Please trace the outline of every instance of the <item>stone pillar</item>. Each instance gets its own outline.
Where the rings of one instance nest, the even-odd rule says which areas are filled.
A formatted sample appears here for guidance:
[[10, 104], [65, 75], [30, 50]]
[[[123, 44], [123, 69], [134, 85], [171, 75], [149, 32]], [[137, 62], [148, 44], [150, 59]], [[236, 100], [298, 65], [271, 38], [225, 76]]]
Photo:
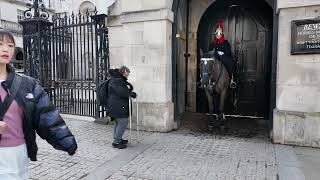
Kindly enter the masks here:
[[320, 17], [320, 3], [316, 0], [311, 0], [307, 2], [303, 1], [295, 1], [294, 3], [289, 0], [278, 0], [279, 23], [278, 36], [278, 58], [276, 97], [276, 109], [274, 109], [273, 122], [273, 140], [275, 143], [290, 144], [306, 146], [320, 147], [320, 77], [320, 54], [298, 55], [291, 55], [291, 21], [305, 19]]
[[[172, 31], [173, 14], [171, 8], [167, 1], [160, 1], [126, 0], [118, 0], [109, 10], [108, 26], [110, 42], [110, 62], [111, 68], [117, 67], [121, 65], [125, 65], [129, 67], [131, 71], [129, 80], [134, 86], [134, 90], [138, 95], [140, 128], [149, 131], [154, 131], [167, 132], [176, 128], [176, 123], [174, 120], [174, 107], [172, 101], [172, 65], [171, 61]], [[135, 102], [134, 105], [134, 112], [135, 110]]]

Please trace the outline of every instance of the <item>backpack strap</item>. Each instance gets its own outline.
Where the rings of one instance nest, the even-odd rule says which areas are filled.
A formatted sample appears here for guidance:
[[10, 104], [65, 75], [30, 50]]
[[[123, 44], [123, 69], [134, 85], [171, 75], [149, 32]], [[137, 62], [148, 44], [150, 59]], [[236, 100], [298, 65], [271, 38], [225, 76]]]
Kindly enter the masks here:
[[[3, 102], [3, 108], [0, 109], [0, 121], [3, 121], [3, 118], [8, 109], [13, 101], [15, 96], [16, 96], [18, 90], [22, 80], [22, 77], [20, 75], [16, 74], [15, 74], [12, 85], [11, 86], [8, 92], [8, 94], [5, 98]], [[0, 135], [0, 141], [1, 139], [1, 133]]]

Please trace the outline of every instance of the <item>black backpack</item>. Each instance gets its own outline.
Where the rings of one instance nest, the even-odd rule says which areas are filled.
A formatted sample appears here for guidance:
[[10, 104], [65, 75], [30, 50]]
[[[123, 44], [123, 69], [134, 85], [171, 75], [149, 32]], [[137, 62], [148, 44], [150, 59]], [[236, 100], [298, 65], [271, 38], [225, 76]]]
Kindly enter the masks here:
[[107, 103], [108, 99], [108, 85], [111, 79], [108, 79], [104, 81], [99, 84], [97, 88], [97, 96], [99, 100], [99, 102], [101, 106], [107, 106], [108, 102]]

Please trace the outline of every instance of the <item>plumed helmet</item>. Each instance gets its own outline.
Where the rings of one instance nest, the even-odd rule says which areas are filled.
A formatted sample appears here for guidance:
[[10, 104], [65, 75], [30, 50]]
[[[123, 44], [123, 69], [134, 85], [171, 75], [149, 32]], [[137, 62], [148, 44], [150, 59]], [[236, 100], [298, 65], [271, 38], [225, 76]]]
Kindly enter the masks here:
[[218, 20], [215, 32], [215, 35], [223, 35], [223, 21], [222, 20]]

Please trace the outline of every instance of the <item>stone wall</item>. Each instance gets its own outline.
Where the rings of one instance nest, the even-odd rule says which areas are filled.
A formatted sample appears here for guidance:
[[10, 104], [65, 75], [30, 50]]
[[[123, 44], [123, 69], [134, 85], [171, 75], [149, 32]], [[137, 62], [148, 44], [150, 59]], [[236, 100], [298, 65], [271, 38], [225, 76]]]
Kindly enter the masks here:
[[173, 38], [176, 38], [177, 46], [178, 47], [173, 47], [176, 51], [176, 55], [173, 54], [173, 55], [172, 59], [177, 57], [176, 61], [177, 67], [175, 72], [177, 76], [176, 87], [176, 103], [175, 108], [177, 108], [175, 112], [177, 116], [181, 115], [185, 112], [186, 100], [185, 102], [186, 82], [186, 68], [185, 55], [184, 57], [186, 46], [186, 1], [180, 1], [178, 9], [175, 10], [177, 14], [176, 15], [176, 21], [174, 25], [176, 28], [176, 34], [172, 34]]
[[166, 132], [176, 128], [176, 123], [173, 116], [172, 89], [172, 30], [173, 14], [171, 10], [172, 3], [167, 0], [152, 1], [146, 0], [117, 0], [109, 9], [109, 15], [108, 20], [110, 44], [110, 63], [112, 67], [118, 67], [121, 65], [127, 65], [131, 71], [129, 80], [134, 86], [138, 96], [141, 129], [152, 131]]
[[277, 7], [278, 11], [281, 9], [285, 8], [289, 8], [294, 7], [292, 8], [299, 7], [303, 7], [304, 5], [304, 7], [316, 5], [319, 5], [319, 1], [317, 0], [277, 0]]
[[[320, 147], [320, 84], [320, 54], [300, 55], [291, 55], [291, 21], [303, 19], [315, 18], [320, 16], [320, 2], [318, 1], [318, 6], [297, 7], [287, 8], [287, 6], [293, 6], [292, 1], [278, 1], [278, 7], [285, 7], [279, 10], [278, 50], [277, 88], [276, 91], [276, 108], [274, 111], [274, 119], [273, 140], [277, 143], [302, 145]], [[310, 5], [304, 1], [303, 5]], [[297, 6], [301, 2], [297, 0]], [[314, 4], [316, 1], [308, 1]]]
[[107, 10], [109, 6], [113, 4], [115, 0], [64, 0], [66, 1], [55, 2], [56, 12], [60, 13], [65, 12], [67, 12], [70, 16], [72, 13], [72, 12], [76, 14], [76, 15], [79, 13], [80, 7], [82, 3], [91, 3], [96, 7], [99, 14], [107, 14]]

